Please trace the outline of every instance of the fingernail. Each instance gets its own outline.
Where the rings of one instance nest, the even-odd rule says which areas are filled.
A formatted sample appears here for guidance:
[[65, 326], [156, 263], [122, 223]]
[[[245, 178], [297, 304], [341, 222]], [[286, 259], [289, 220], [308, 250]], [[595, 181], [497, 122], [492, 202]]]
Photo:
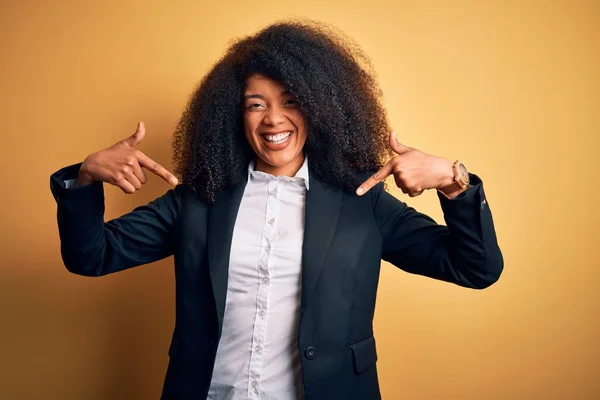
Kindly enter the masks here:
[[171, 184], [176, 185], [178, 182], [177, 178], [173, 177], [170, 180]]
[[356, 192], [358, 196], [359, 195], [362, 195], [364, 193], [364, 189], [361, 187], [359, 187]]

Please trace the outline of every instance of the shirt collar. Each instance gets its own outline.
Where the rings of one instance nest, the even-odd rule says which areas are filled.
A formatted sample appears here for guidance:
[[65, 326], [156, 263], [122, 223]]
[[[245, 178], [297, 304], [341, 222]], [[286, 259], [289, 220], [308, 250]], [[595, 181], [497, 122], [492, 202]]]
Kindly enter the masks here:
[[[307, 190], [309, 190], [309, 181], [308, 160], [308, 156], [305, 154], [303, 164], [294, 177], [279, 176], [278, 178], [291, 182], [296, 182], [304, 184]], [[256, 171], [255, 168], [256, 161], [252, 160], [249, 165], [248, 170], [248, 177], [249, 181], [252, 178], [262, 180], [275, 177], [269, 174], [265, 173], [261, 171]]]

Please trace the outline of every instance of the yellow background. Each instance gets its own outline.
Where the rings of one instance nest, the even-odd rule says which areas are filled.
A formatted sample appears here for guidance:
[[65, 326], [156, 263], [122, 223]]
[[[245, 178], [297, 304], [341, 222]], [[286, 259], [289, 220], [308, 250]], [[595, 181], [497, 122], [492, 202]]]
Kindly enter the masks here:
[[[600, 399], [599, 296], [600, 275], [598, 191], [600, 116], [600, 1], [339, 1], [306, 0], [293, 2], [247, 1], [15, 1], [0, 2], [0, 130], [2, 139], [1, 176], [4, 188], [1, 201], [0, 338], [0, 396], [5, 399], [158, 399], [167, 363], [167, 351], [174, 318], [174, 285], [171, 259], [95, 280], [69, 274], [61, 264], [54, 201], [49, 190], [49, 174], [133, 133], [137, 120], [145, 120], [148, 134], [140, 150], [170, 167], [170, 137], [192, 88], [218, 58], [231, 38], [246, 35], [282, 17], [306, 16], [334, 24], [356, 39], [372, 58], [380, 80], [390, 118], [402, 142], [433, 154], [460, 159], [484, 180], [506, 265], [501, 281], [486, 291], [474, 291], [404, 273], [386, 264], [383, 268], [375, 323], [383, 399]], [[107, 218], [114, 218], [163, 193], [169, 186], [153, 177], [141, 192], [129, 196], [107, 185]], [[413, 200], [395, 191], [399, 197], [441, 222], [443, 217], [433, 191]]]

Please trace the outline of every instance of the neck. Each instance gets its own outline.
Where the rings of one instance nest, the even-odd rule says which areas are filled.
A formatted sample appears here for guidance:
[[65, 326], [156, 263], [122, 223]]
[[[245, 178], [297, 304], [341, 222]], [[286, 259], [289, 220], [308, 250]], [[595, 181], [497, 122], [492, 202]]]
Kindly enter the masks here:
[[267, 173], [274, 176], [283, 176], [294, 177], [302, 166], [304, 161], [304, 155], [302, 152], [286, 165], [278, 167], [270, 165], [266, 163], [261, 159], [257, 157], [256, 164], [256, 170]]

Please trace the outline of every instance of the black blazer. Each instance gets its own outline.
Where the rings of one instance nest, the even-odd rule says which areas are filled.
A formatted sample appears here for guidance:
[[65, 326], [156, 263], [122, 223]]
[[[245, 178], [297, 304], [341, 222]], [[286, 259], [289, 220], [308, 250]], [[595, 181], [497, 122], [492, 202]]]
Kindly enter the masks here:
[[[381, 260], [385, 260], [404, 270], [471, 288], [482, 289], [496, 282], [503, 268], [503, 262], [481, 181], [476, 175], [471, 175], [472, 187], [452, 201], [439, 196], [447, 227], [416, 211], [386, 192], [380, 184], [361, 197], [324, 184], [310, 171], [310, 189], [307, 193], [302, 265], [302, 286], [298, 345], [307, 400], [360, 400], [381, 399], [376, 368], [377, 355], [372, 325]], [[182, 184], [153, 201], [111, 221], [104, 223], [104, 195], [102, 182], [66, 190], [63, 180], [76, 178], [81, 163], [60, 169], [51, 176], [51, 189], [58, 205], [58, 222], [63, 262], [70, 272], [87, 276], [100, 276], [162, 259], [174, 254], [176, 285], [176, 322], [169, 352], [170, 358], [161, 399], [206, 399], [222, 327], [228, 276], [229, 257], [234, 224], [246, 182], [218, 194], [215, 204], [210, 205], [198, 199]]]

